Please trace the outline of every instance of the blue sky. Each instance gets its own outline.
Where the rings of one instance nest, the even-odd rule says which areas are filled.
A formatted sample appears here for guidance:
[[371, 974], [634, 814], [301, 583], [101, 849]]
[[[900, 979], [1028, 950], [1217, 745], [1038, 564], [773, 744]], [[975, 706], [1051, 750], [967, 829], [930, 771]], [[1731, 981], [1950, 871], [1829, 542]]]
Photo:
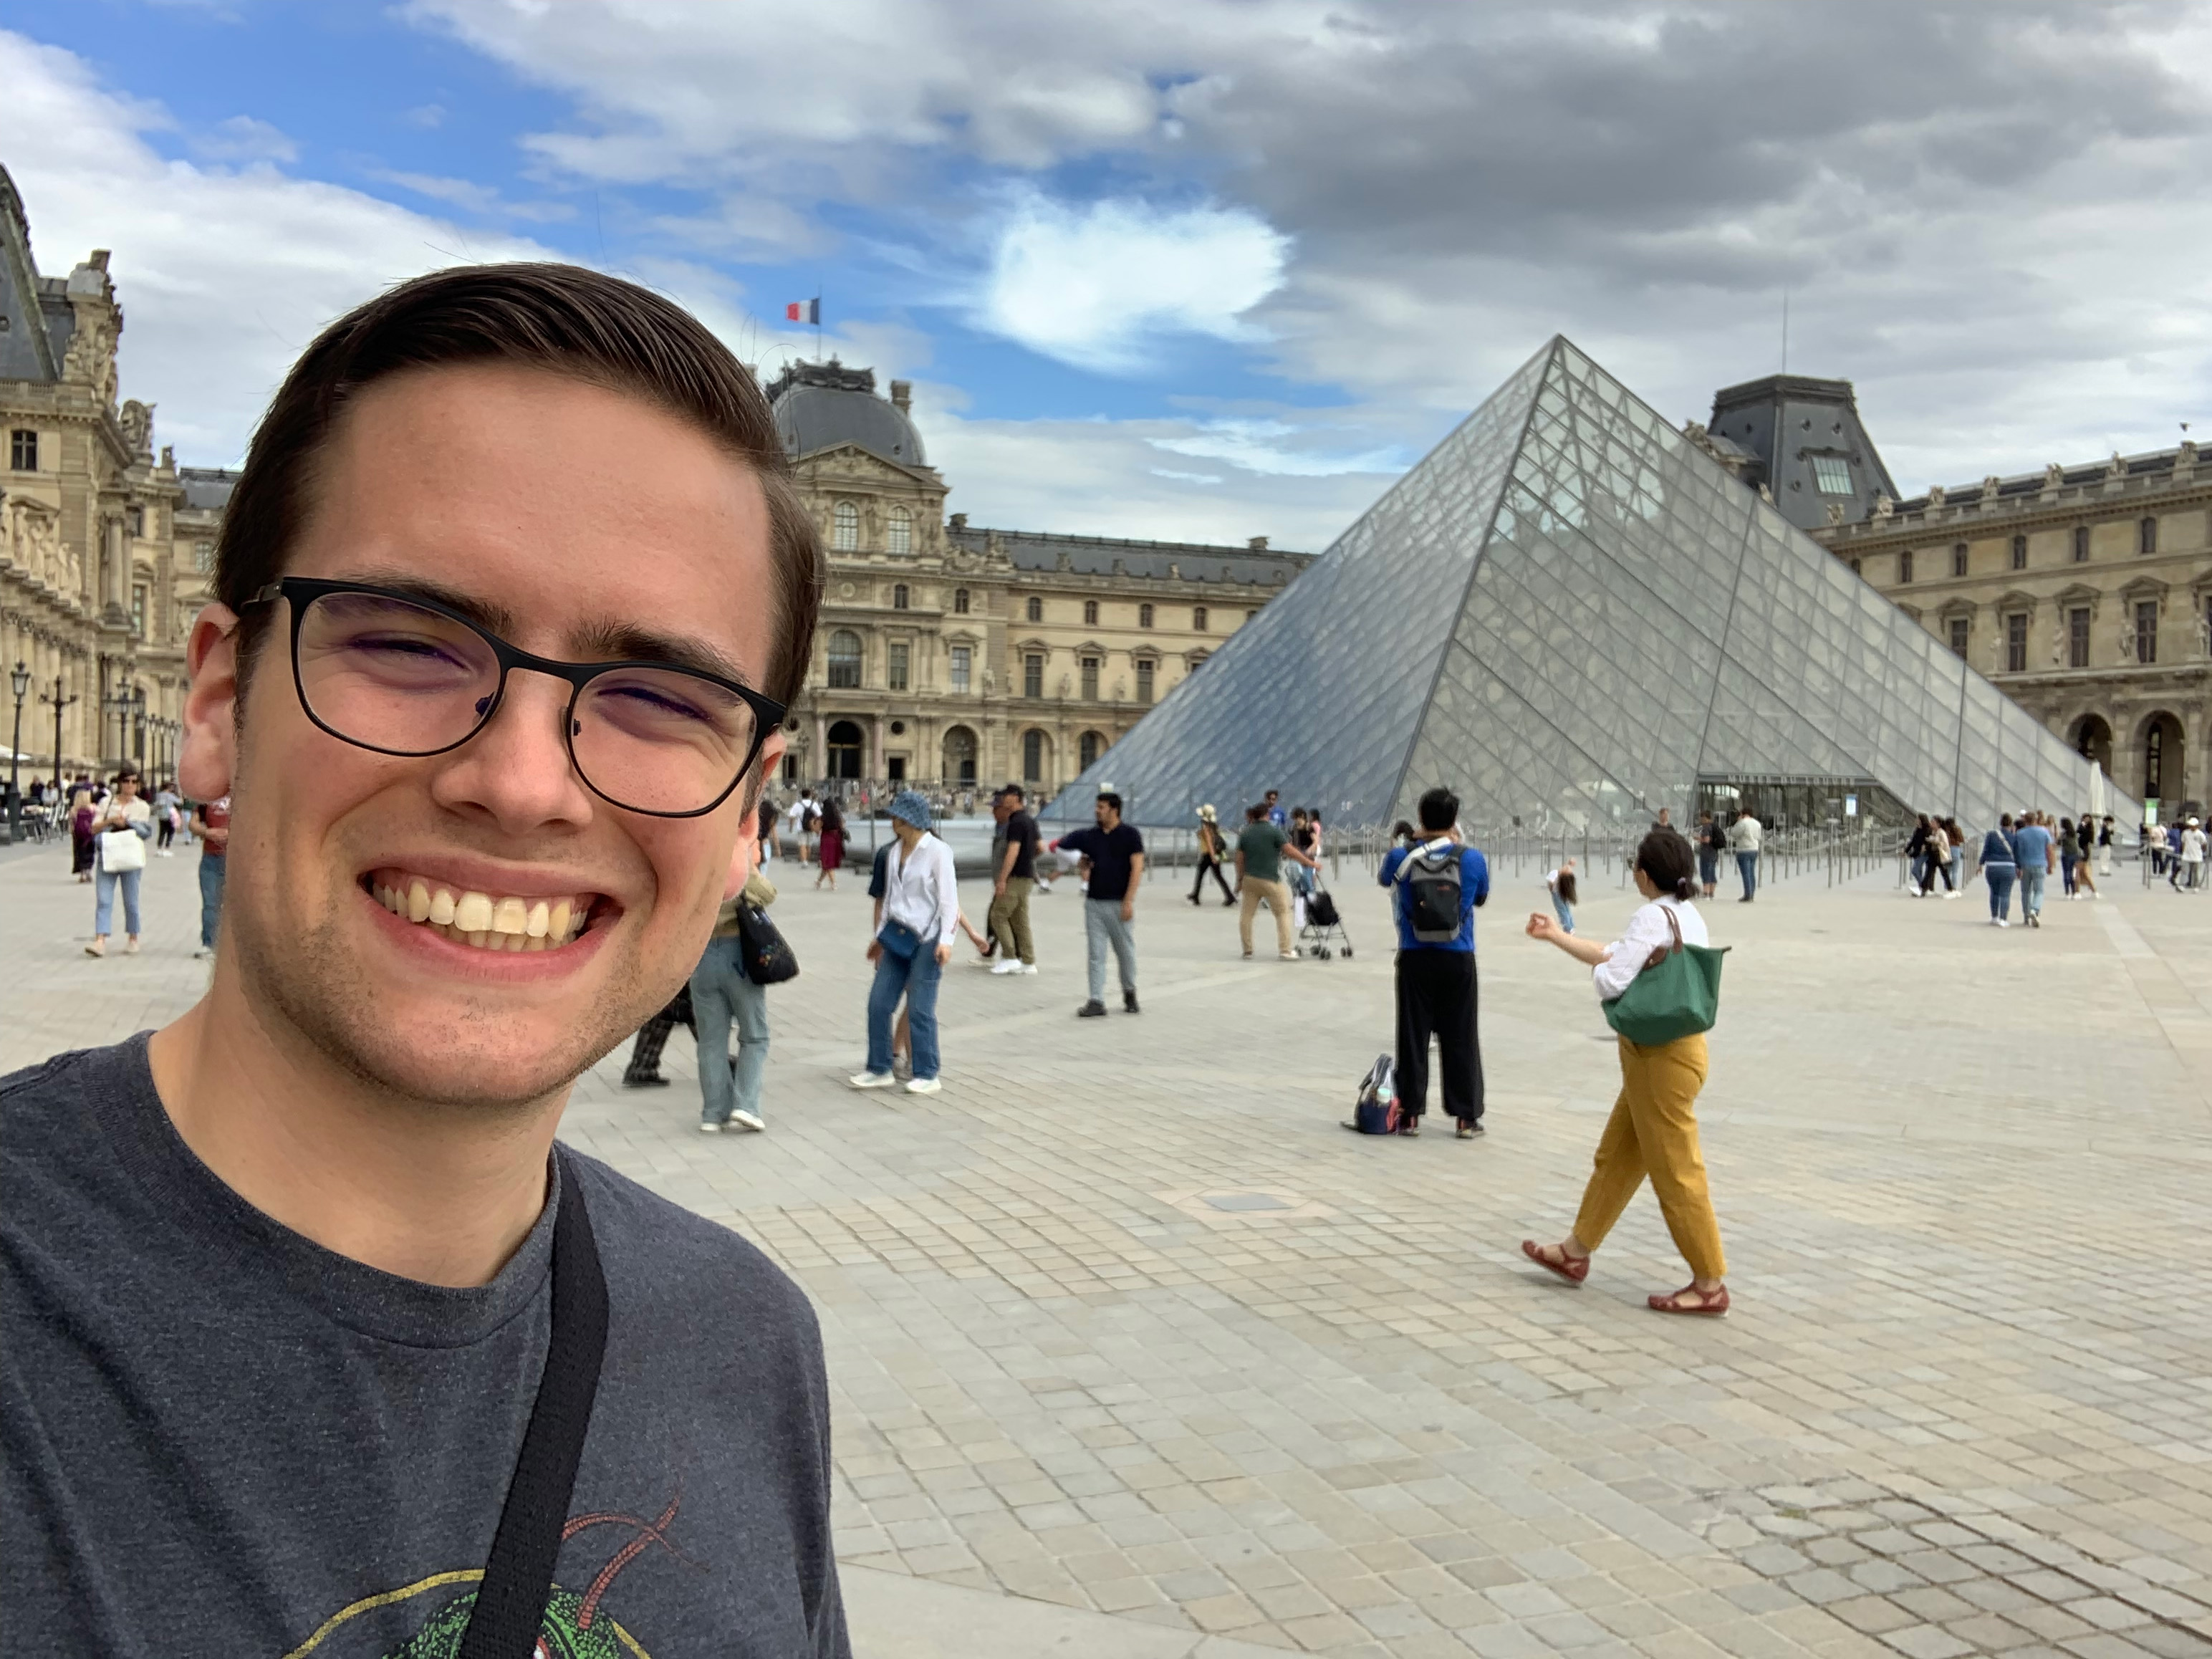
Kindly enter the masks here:
[[1109, 9], [1030, 0], [820, 0], [810, 6], [614, 0], [415, 0], [387, 6], [92, 0], [66, 7], [0, 4], [0, 153], [26, 197], [42, 269], [110, 246], [126, 311], [125, 392], [157, 403], [161, 433], [188, 461], [233, 461], [289, 357], [332, 314], [393, 280], [456, 259], [558, 255], [623, 272], [677, 295], [764, 369], [816, 343], [781, 319], [786, 300], [824, 295], [823, 349], [916, 382], [916, 414], [954, 497], [978, 523], [1320, 547], [1551, 332], [1565, 331], [1675, 419], [1702, 416], [1713, 389], [1779, 366], [1781, 293], [1793, 293], [1792, 368], [1855, 379], [1873, 434], [1905, 489], [2166, 443], [2206, 408], [2207, 102], [2185, 67], [2211, 45], [2203, 8], [1867, 3], [1837, 13], [1676, 4], [1426, 5], [1384, 0], [1138, 0]]

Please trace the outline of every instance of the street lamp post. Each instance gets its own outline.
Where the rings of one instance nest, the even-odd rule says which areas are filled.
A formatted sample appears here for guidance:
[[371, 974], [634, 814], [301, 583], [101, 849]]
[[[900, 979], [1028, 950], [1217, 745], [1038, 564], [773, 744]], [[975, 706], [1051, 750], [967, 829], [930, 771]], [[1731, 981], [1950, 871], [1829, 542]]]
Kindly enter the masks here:
[[57, 792], [63, 792], [63, 730], [64, 711], [80, 699], [76, 695], [63, 696], [66, 677], [58, 671], [52, 696], [41, 696], [40, 701], [51, 704], [54, 709], [54, 764]]
[[131, 705], [130, 725], [131, 750], [128, 759], [143, 767], [146, 761], [146, 740], [148, 723], [146, 691], [143, 684], [134, 686], [129, 699]]
[[9, 840], [11, 844], [21, 841], [20, 775], [20, 750], [23, 706], [30, 686], [31, 676], [27, 664], [20, 659], [10, 672], [10, 684], [14, 699], [14, 718], [8, 798]]

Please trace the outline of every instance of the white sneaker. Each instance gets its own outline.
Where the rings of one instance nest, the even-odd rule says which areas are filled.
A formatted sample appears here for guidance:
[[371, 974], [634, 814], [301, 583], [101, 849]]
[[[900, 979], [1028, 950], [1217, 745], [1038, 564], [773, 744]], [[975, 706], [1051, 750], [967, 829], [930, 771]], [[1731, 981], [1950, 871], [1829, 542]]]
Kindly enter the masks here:
[[995, 975], [1017, 975], [1023, 971], [1023, 965], [1017, 960], [1006, 960], [992, 966], [989, 971]]
[[858, 1090], [882, 1089], [894, 1086], [897, 1079], [890, 1073], [875, 1073], [863, 1071], [848, 1078], [848, 1085]]
[[940, 1091], [942, 1085], [939, 1078], [915, 1078], [905, 1084], [906, 1092], [917, 1095], [933, 1095]]
[[698, 1132], [704, 1134], [718, 1134], [722, 1133], [722, 1125], [710, 1120], [702, 1120], [697, 1125]]
[[1283, 961], [1294, 961], [1299, 959], [1299, 953], [1294, 950], [1290, 951], [1281, 952], [1279, 958]]
[[2010, 925], [2008, 920], [2002, 917], [1996, 919], [1996, 925], [2001, 928], [2007, 928]]
[[757, 1115], [740, 1109], [733, 1109], [727, 1122], [757, 1133], [765, 1132], [765, 1122]]
[[1036, 965], [1033, 963], [1022, 964], [1019, 970], [1023, 975], [1036, 975], [1039, 970]]

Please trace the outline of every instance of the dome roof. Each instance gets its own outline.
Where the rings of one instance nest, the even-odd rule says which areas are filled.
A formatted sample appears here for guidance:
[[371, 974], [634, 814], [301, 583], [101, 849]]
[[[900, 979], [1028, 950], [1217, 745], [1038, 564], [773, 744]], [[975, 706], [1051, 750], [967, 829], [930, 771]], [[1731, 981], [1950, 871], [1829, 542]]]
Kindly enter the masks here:
[[924, 446], [910, 419], [899, 407], [875, 392], [873, 370], [847, 368], [833, 362], [828, 364], [793, 363], [773, 385], [769, 392], [778, 431], [788, 454], [795, 458], [848, 441], [895, 464], [910, 466], [927, 465]]

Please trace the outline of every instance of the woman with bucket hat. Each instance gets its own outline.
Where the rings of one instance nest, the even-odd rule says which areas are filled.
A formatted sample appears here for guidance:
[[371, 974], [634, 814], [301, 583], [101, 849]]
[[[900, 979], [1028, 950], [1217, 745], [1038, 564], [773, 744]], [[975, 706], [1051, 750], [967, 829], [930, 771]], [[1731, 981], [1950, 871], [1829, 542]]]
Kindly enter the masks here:
[[1200, 905], [1204, 880], [1211, 872], [1223, 895], [1223, 905], [1233, 908], [1237, 902], [1221, 871], [1227, 844], [1219, 829], [1215, 807], [1208, 803], [1198, 810], [1198, 870], [1189, 900], [1194, 906]]
[[856, 1090], [894, 1087], [893, 1021], [902, 995], [907, 1000], [914, 1076], [904, 1085], [910, 1094], [933, 1094], [940, 1090], [936, 1003], [945, 963], [949, 961], [959, 915], [954, 860], [948, 846], [932, 833], [928, 801], [916, 791], [904, 789], [893, 799], [888, 810], [897, 842], [885, 862], [882, 921], [866, 953], [876, 969], [867, 1008], [868, 1055], [865, 1069], [848, 1079]]

